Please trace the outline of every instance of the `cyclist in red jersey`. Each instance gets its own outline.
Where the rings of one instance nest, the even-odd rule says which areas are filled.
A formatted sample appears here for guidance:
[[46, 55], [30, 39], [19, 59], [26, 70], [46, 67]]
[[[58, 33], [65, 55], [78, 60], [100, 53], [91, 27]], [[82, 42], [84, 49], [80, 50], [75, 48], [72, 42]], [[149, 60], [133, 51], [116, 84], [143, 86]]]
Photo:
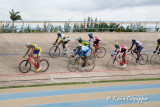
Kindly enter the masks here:
[[126, 55], [128, 51], [127, 47], [123, 45], [120, 45], [117, 41], [114, 45], [116, 49], [115, 52], [117, 52], [116, 58], [119, 57], [120, 53], [123, 53], [122, 58], [122, 62], [120, 62], [120, 65], [122, 65], [122, 67], [126, 67], [127, 62], [126, 57]]
[[[99, 44], [102, 42], [100, 38], [96, 36], [92, 36], [94, 35], [91, 33], [88, 34], [88, 35], [90, 39], [88, 40], [91, 41], [91, 46], [94, 46], [95, 48], [95, 52], [96, 54], [99, 47]], [[92, 51], [93, 51], [92, 47], [90, 47]]]

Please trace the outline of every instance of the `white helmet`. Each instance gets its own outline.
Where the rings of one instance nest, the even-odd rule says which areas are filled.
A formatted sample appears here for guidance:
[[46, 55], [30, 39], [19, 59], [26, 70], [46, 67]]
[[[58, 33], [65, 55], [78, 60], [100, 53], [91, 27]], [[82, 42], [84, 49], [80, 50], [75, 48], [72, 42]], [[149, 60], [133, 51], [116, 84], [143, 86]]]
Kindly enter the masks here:
[[132, 41], [136, 41], [136, 39], [134, 38], [132, 38]]
[[29, 47], [30, 43], [31, 42], [27, 42], [26, 45], [26, 47]]
[[83, 39], [80, 37], [78, 37], [77, 40], [80, 41]]
[[81, 44], [78, 44], [77, 47], [78, 48], [82, 46]]
[[57, 34], [61, 34], [61, 31], [57, 31]]

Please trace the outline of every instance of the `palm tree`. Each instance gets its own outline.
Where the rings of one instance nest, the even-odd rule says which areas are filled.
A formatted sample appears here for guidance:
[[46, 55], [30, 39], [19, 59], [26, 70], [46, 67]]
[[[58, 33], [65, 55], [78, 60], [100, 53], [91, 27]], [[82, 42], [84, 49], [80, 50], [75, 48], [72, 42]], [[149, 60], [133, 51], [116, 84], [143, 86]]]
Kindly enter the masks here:
[[[14, 29], [14, 22], [17, 20], [22, 20], [23, 21], [20, 15], [17, 15], [21, 12], [14, 12], [13, 8], [11, 12], [9, 10], [10, 16], [10, 18], [13, 22], [13, 26], [12, 26]], [[12, 31], [13, 31], [13, 30], [12, 29]]]

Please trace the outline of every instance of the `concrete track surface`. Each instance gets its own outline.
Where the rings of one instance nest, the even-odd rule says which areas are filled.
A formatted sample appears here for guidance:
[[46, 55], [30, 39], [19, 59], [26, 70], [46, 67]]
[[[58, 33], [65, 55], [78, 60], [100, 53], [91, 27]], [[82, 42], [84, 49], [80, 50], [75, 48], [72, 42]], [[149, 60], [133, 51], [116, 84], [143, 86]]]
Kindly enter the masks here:
[[[73, 82], [83, 81], [89, 82], [87, 81], [109, 80], [132, 79], [141, 78], [160, 78], [160, 66], [158, 65], [151, 65], [149, 62], [145, 65], [133, 64], [126, 67], [125, 69], [121, 70], [118, 69], [110, 70], [107, 67], [107, 63], [110, 58], [110, 52], [114, 50], [114, 45], [113, 47], [114, 42], [118, 41], [119, 43], [128, 46], [126, 47], [130, 47], [131, 43], [131, 39], [134, 37], [143, 43], [144, 47], [143, 51], [148, 55], [149, 59], [151, 58], [152, 52], [148, 52], [155, 50], [156, 44], [156, 40], [160, 37], [160, 33], [116, 33], [112, 32], [114, 33], [92, 33], [96, 36], [98, 36], [102, 39], [102, 43], [101, 46], [105, 47], [107, 51], [107, 53], [105, 57], [101, 59], [99, 58], [96, 59], [96, 65], [93, 71], [89, 72], [79, 72], [81, 71], [72, 72], [68, 71], [67, 67], [68, 59], [67, 57], [61, 56], [57, 58], [51, 58], [48, 53], [51, 47], [57, 36], [56, 33], [32, 33], [24, 34], [26, 33], [20, 34], [0, 34], [0, 87], [6, 86], [21, 85], [26, 85], [39, 84], [50, 83]], [[38, 45], [42, 48], [43, 52], [41, 56], [41, 58], [47, 59], [49, 62], [50, 66], [47, 72], [43, 73], [40, 72], [36, 73], [34, 68], [28, 73], [27, 74], [23, 74], [20, 72], [18, 67], [20, 62], [23, 60], [22, 55], [26, 52], [27, 48], [25, 47], [25, 43], [27, 42], [29, 41]], [[67, 33], [65, 34], [70, 36], [71, 40], [68, 45], [75, 46], [76, 46], [77, 42], [77, 37], [81, 37], [86, 40], [88, 40], [88, 33]]]
[[38, 87], [19, 88], [7, 89], [1, 89], [0, 92], [0, 107], [31, 107], [109, 107], [107, 106], [114, 107], [159, 107], [160, 103], [160, 80], [154, 80], [150, 81], [123, 82], [103, 83], [94, 83], [75, 85], [50, 86]]

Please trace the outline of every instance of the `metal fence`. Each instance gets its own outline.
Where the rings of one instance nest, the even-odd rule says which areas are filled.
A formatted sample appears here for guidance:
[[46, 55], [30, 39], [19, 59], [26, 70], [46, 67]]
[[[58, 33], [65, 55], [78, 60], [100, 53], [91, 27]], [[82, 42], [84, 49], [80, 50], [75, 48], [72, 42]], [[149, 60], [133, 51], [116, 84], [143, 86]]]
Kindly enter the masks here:
[[[143, 30], [149, 32], [155, 32], [159, 31], [159, 27], [160, 21], [14, 21], [16, 22], [8, 21], [0, 21], [0, 31], [1, 33], [5, 33], [12, 32], [12, 33], [16, 32], [20, 32], [22, 33], [27, 31], [30, 33], [34, 32], [36, 30], [40, 32], [55, 32], [58, 30], [60, 30], [66, 32], [91, 32], [89, 31], [98, 32], [127, 32], [128, 29], [128, 32], [139, 32], [143, 31], [142, 29], [141, 31], [141, 27], [146, 30]], [[105, 24], [107, 24], [109, 25], [113, 23], [119, 25], [118, 27], [105, 27]], [[34, 27], [33, 23], [34, 24], [41, 25], [38, 27]], [[100, 25], [102, 26], [100, 27], [95, 27], [94, 25]], [[79, 25], [78, 27], [74, 27], [75, 24]], [[127, 25], [129, 26], [133, 25], [131, 26], [133, 27], [127, 28]], [[93, 25], [93, 26], [92, 27], [88, 27], [88, 25]], [[26, 24], [28, 24], [28, 27], [26, 27]], [[8, 26], [4, 26], [8, 24]], [[12, 24], [12, 26], [9, 25], [10, 24]], [[148, 27], [146, 26], [147, 24], [148, 26]], [[15, 25], [17, 26], [14, 26]], [[57, 26], [59, 27], [56, 27]], [[4, 32], [5, 31], [7, 32]]]

